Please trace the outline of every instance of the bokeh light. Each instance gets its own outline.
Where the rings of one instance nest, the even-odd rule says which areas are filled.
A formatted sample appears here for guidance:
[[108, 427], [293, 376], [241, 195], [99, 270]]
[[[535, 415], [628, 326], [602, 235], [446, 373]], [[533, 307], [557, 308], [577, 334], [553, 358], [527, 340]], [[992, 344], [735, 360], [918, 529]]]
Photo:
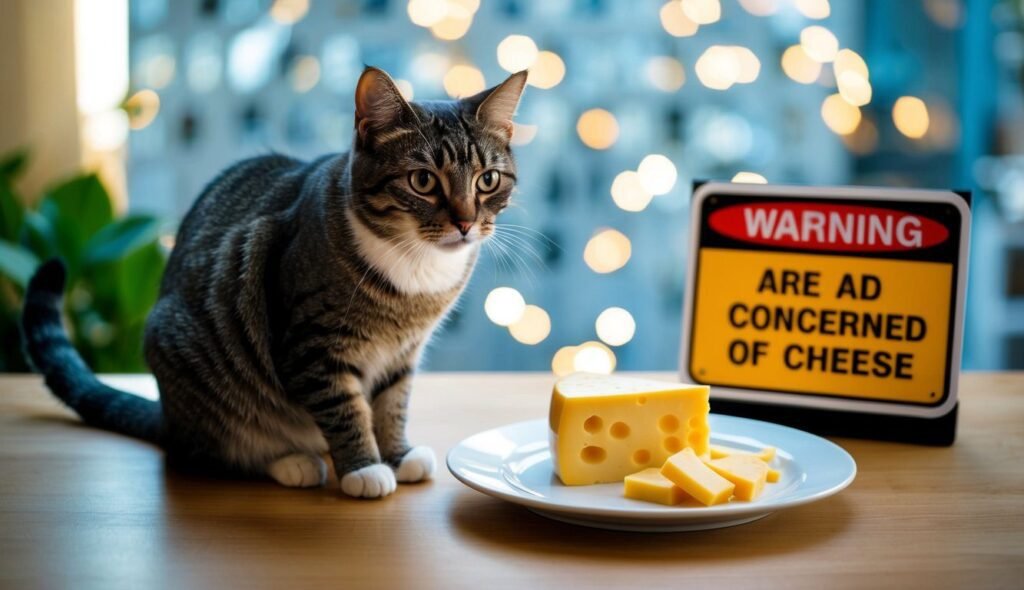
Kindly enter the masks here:
[[629, 342], [635, 334], [636, 326], [634, 318], [627, 310], [620, 307], [611, 307], [604, 310], [597, 318], [595, 324], [596, 333], [601, 340], [611, 346], [620, 346]]
[[681, 5], [682, 11], [686, 17], [698, 25], [707, 25], [717, 22], [721, 16], [721, 8], [719, 0], [681, 0]]
[[574, 361], [578, 347], [574, 346], [567, 346], [559, 349], [552, 358], [552, 371], [556, 376], [561, 377], [568, 375], [574, 372]]
[[412, 101], [415, 95], [413, 86], [410, 81], [402, 79], [395, 79], [394, 82], [402, 97], [407, 101]]
[[835, 133], [841, 135], [847, 135], [854, 132], [861, 120], [861, 113], [859, 108], [848, 103], [838, 94], [832, 94], [823, 101], [821, 109], [821, 116], [828, 127]]
[[598, 231], [587, 243], [584, 250], [584, 261], [595, 273], [606, 274], [619, 270], [627, 263], [631, 256], [632, 248], [629, 238], [617, 230], [608, 228]]
[[821, 63], [826, 63], [834, 60], [838, 52], [838, 40], [832, 32], [823, 26], [813, 25], [803, 29], [800, 34], [800, 43], [807, 55], [812, 59]]
[[445, 75], [443, 81], [444, 88], [448, 95], [453, 98], [459, 98], [471, 96], [485, 89], [486, 85], [484, 77], [480, 70], [472, 66], [464, 64], [458, 64], [449, 69]]
[[851, 71], [860, 74], [864, 79], [869, 79], [869, 71], [866, 63], [862, 57], [856, 52], [847, 48], [845, 48], [837, 52], [833, 64], [833, 71], [837, 80], [843, 72]]
[[858, 72], [850, 70], [841, 72], [836, 80], [839, 93], [845, 101], [854, 106], [863, 106], [869, 103], [872, 97], [872, 88], [867, 79]]
[[577, 132], [582, 142], [588, 147], [601, 150], [607, 149], [616, 143], [619, 135], [619, 125], [614, 115], [607, 110], [596, 108], [588, 110], [581, 115], [577, 122]]
[[675, 37], [687, 37], [695, 35], [700, 26], [685, 15], [678, 0], [671, 0], [664, 4], [660, 10], [659, 15], [661, 23], [666, 32]]
[[892, 111], [892, 118], [897, 129], [904, 135], [913, 139], [920, 139], [927, 133], [930, 122], [927, 106], [922, 99], [912, 96], [902, 96], [895, 101]]
[[535, 125], [517, 123], [513, 122], [513, 135], [510, 143], [514, 146], [521, 146], [529, 144], [536, 137], [539, 127]]
[[526, 305], [519, 320], [509, 326], [510, 334], [519, 342], [528, 345], [535, 345], [545, 340], [551, 332], [551, 323], [549, 314], [539, 306], [533, 305]]
[[760, 72], [760, 62], [756, 55], [749, 48], [740, 46], [732, 46], [731, 49], [734, 53], [739, 65], [739, 72], [735, 82], [743, 84], [750, 83], [756, 80]]
[[594, 341], [588, 341], [576, 348], [573, 358], [573, 369], [577, 372], [584, 372], [602, 374], [610, 374], [614, 371], [616, 364], [616, 358], [614, 353], [609, 347], [602, 343]]
[[537, 60], [539, 51], [537, 46], [533, 39], [524, 35], [509, 35], [497, 45], [497, 57], [499, 65], [508, 72], [514, 73], [527, 69]]
[[735, 183], [756, 184], [767, 184], [767, 179], [762, 175], [754, 172], [746, 171], [740, 171], [732, 177], [731, 182]]
[[698, 59], [694, 67], [697, 77], [704, 86], [717, 90], [726, 90], [737, 82], [740, 74], [740, 64], [737, 54], [726, 46], [714, 45], [704, 51]]
[[279, 23], [287, 25], [291, 25], [302, 19], [308, 11], [309, 7], [309, 0], [275, 0], [270, 10], [270, 16]]
[[681, 62], [673, 57], [665, 56], [653, 56], [645, 63], [645, 74], [652, 87], [665, 92], [674, 92], [683, 86], [685, 82], [685, 71]]
[[740, 5], [749, 13], [756, 16], [769, 16], [776, 13], [779, 9], [779, 0], [739, 0]]
[[842, 136], [842, 140], [845, 146], [852, 152], [859, 155], [868, 155], [876, 150], [878, 142], [878, 132], [877, 127], [873, 121], [867, 117], [862, 117], [861, 121], [852, 134]]
[[291, 84], [296, 93], [304, 93], [309, 91], [316, 86], [320, 79], [320, 64], [316, 57], [307, 55], [296, 60], [291, 71]]
[[473, 21], [473, 13], [455, 2], [449, 2], [446, 16], [436, 23], [430, 26], [430, 30], [433, 35], [440, 40], [451, 41], [460, 39], [467, 33], [471, 26]]
[[668, 157], [661, 154], [649, 154], [642, 159], [637, 169], [637, 173], [644, 189], [652, 195], [658, 196], [669, 193], [675, 185], [678, 175], [676, 167]]
[[831, 14], [829, 0], [794, 0], [794, 7], [805, 17], [809, 19], [818, 20], [827, 18]]
[[410, 0], [407, 6], [407, 12], [411, 21], [415, 24], [422, 27], [429, 27], [441, 21], [448, 14], [448, 4], [447, 0]]
[[549, 89], [558, 85], [563, 79], [566, 71], [564, 61], [555, 53], [551, 51], [540, 51], [536, 59], [530, 68], [528, 74], [527, 83], [535, 87], [542, 89]]
[[802, 84], [812, 84], [819, 78], [822, 67], [820, 63], [814, 60], [809, 56], [801, 45], [794, 45], [787, 48], [783, 54], [781, 62], [784, 73], [793, 80]]
[[154, 91], [150, 89], [143, 89], [130, 96], [125, 102], [123, 107], [129, 118], [129, 124], [132, 129], [137, 130], [144, 129], [155, 119], [159, 112], [160, 108], [160, 99], [158, 94]]
[[613, 200], [618, 207], [628, 212], [638, 212], [644, 210], [652, 200], [653, 194], [646, 189], [638, 173], [628, 169], [618, 174], [613, 181], [611, 188], [611, 193]]
[[516, 289], [509, 287], [499, 287], [492, 290], [486, 298], [484, 307], [487, 317], [494, 323], [500, 326], [511, 326], [520, 320], [524, 315], [526, 306], [525, 299]]

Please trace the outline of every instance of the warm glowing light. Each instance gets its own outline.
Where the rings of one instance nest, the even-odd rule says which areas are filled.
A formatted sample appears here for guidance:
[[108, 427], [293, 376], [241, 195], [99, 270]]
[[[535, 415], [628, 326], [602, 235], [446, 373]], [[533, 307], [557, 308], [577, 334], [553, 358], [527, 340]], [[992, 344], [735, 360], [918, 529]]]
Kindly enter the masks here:
[[459, 64], [452, 67], [445, 75], [443, 81], [443, 85], [448, 95], [453, 98], [458, 98], [471, 96], [485, 89], [486, 83], [483, 75], [480, 70], [472, 66], [463, 64]]
[[830, 14], [830, 6], [828, 0], [794, 0], [794, 6], [802, 15], [809, 19], [819, 20], [827, 18]]
[[705, 25], [717, 22], [721, 16], [721, 8], [719, 0], [681, 0], [682, 11], [684, 15], [698, 25]]
[[762, 175], [757, 173], [746, 171], [741, 171], [734, 175], [730, 182], [736, 183], [759, 184], [767, 184], [767, 179]]
[[538, 88], [545, 89], [549, 89], [558, 85], [564, 77], [565, 73], [565, 65], [563, 61], [556, 53], [549, 51], [542, 51], [538, 53], [536, 60], [530, 68], [528, 74], [527, 83]]
[[481, 0], [448, 0], [449, 5], [469, 12], [471, 14], [475, 14], [478, 10], [480, 6]]
[[549, 314], [543, 309], [534, 305], [526, 305], [520, 319], [509, 326], [510, 335], [522, 344], [535, 345], [545, 340], [551, 332], [551, 323]]
[[83, 121], [82, 134], [83, 141], [90, 149], [102, 152], [116, 150], [122, 146], [127, 138], [129, 127], [129, 120], [127, 114], [122, 110], [116, 109], [90, 115]]
[[863, 106], [869, 103], [872, 97], [872, 88], [869, 82], [860, 73], [850, 70], [841, 72], [837, 79], [838, 90], [843, 99], [853, 106]]
[[144, 89], [137, 92], [127, 99], [123, 106], [124, 110], [128, 114], [130, 127], [135, 130], [139, 130], [148, 126], [155, 118], [159, 112], [160, 108], [160, 100], [159, 96], [155, 91], [148, 89]]
[[559, 349], [552, 358], [552, 371], [556, 376], [561, 377], [568, 375], [574, 372], [574, 361], [578, 347], [574, 346], [567, 346]]
[[676, 58], [665, 56], [654, 56], [649, 59], [645, 65], [645, 73], [647, 78], [651, 85], [659, 90], [666, 92], [674, 92], [683, 86], [685, 82], [685, 73], [683, 65]]
[[737, 53], [731, 47], [715, 45], [708, 48], [698, 59], [694, 67], [697, 77], [704, 86], [717, 90], [726, 90], [736, 83], [740, 75], [741, 64]]
[[598, 317], [595, 323], [596, 331], [599, 338], [607, 344], [613, 346], [621, 346], [631, 341], [635, 333], [636, 325], [633, 316], [625, 309], [618, 307], [610, 307], [603, 311]]
[[637, 172], [644, 188], [653, 195], [663, 195], [669, 193], [675, 185], [678, 176], [676, 167], [668, 157], [660, 154], [651, 154], [644, 157], [638, 167]]
[[270, 10], [270, 14], [273, 19], [279, 23], [286, 25], [291, 25], [302, 19], [308, 11], [309, 7], [309, 0], [275, 0]]
[[819, 62], [813, 60], [806, 52], [801, 45], [793, 45], [786, 49], [782, 57], [781, 62], [783, 70], [788, 77], [797, 82], [804, 84], [810, 84], [817, 80], [820, 75], [822, 66]]
[[516, 289], [509, 287], [499, 287], [492, 290], [486, 298], [484, 307], [487, 317], [496, 324], [502, 326], [510, 326], [520, 320], [524, 315], [526, 306], [524, 298]]
[[848, 103], [838, 94], [832, 94], [824, 99], [821, 109], [821, 116], [828, 127], [834, 132], [840, 135], [847, 135], [854, 132], [859, 124], [862, 116], [859, 108]]
[[756, 16], [769, 16], [777, 12], [779, 8], [778, 0], [739, 0], [740, 5], [749, 13]]
[[511, 139], [510, 144], [514, 146], [521, 146], [526, 145], [532, 142], [536, 136], [538, 131], [538, 126], [534, 125], [515, 123], [514, 121], [513, 126], [513, 135]]
[[394, 82], [402, 97], [407, 101], [412, 101], [414, 98], [414, 89], [410, 81], [402, 79], [395, 79]]
[[739, 72], [737, 76], [736, 82], [744, 84], [750, 83], [756, 80], [759, 74], [761, 65], [759, 60], [753, 52], [748, 48], [740, 46], [733, 46], [729, 48], [732, 50], [739, 65]]
[[298, 93], [303, 93], [307, 92], [317, 85], [320, 79], [320, 64], [316, 57], [312, 56], [305, 56], [298, 59], [293, 67], [291, 74], [291, 80], [293, 89]]
[[407, 7], [407, 11], [411, 22], [422, 27], [429, 27], [439, 22], [447, 15], [448, 9], [448, 4], [447, 0], [410, 0]]
[[834, 34], [825, 27], [815, 25], [804, 28], [801, 32], [800, 37], [801, 45], [808, 56], [812, 59], [820, 63], [826, 63], [834, 60], [838, 52], [838, 41]]
[[508, 72], [514, 73], [527, 69], [537, 60], [539, 51], [533, 39], [524, 35], [509, 35], [497, 45], [497, 57], [499, 65]]
[[621, 269], [628, 261], [631, 255], [631, 243], [628, 237], [615, 229], [604, 229], [597, 232], [587, 243], [584, 252], [584, 261], [594, 272], [605, 274]]
[[919, 139], [927, 133], [930, 122], [927, 106], [922, 99], [912, 96], [905, 96], [898, 98], [893, 107], [892, 115], [895, 126], [903, 135], [913, 139]]
[[619, 128], [618, 123], [614, 115], [606, 110], [597, 108], [586, 111], [579, 117], [576, 128], [581, 141], [588, 147], [601, 150], [608, 149], [617, 141], [619, 134]]
[[473, 19], [473, 13], [456, 3], [450, 2], [446, 16], [441, 20], [430, 26], [431, 33], [437, 38], [442, 40], [451, 41], [457, 40], [463, 37], [471, 27]]
[[[86, 115], [100, 113], [116, 108], [128, 92], [129, 82], [128, 49], [128, 1], [78, 0], [74, 3], [75, 23], [77, 102], [79, 111]], [[165, 84], [173, 77], [174, 67], [173, 58], [170, 58], [170, 73]]]
[[603, 374], [610, 374], [614, 371], [616, 364], [616, 359], [613, 351], [602, 343], [594, 341], [588, 341], [576, 348], [573, 360], [573, 369], [577, 372], [583, 372]]
[[837, 81], [843, 72], [853, 72], [858, 74], [866, 80], [869, 80], [869, 71], [866, 63], [860, 55], [854, 51], [849, 49], [842, 49], [836, 55], [833, 64], [833, 70]]
[[694, 35], [700, 26], [685, 15], [678, 0], [671, 0], [662, 6], [659, 13], [661, 23], [666, 32], [675, 37], [688, 37]]
[[631, 170], [620, 172], [615, 178], [611, 187], [611, 193], [613, 200], [618, 207], [626, 211], [637, 212], [644, 210], [651, 201], [653, 196], [644, 186], [638, 173]]
[[959, 27], [963, 22], [964, 11], [963, 0], [924, 0], [923, 7], [928, 16], [937, 24], [948, 29], [954, 29]]

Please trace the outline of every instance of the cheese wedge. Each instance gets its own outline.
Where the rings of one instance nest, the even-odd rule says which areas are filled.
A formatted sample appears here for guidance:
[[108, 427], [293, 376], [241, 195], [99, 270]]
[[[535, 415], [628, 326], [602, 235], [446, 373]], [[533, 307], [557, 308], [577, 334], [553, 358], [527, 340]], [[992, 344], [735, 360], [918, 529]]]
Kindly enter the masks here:
[[565, 485], [583, 485], [622, 481], [624, 477], [647, 467], [658, 467], [670, 456], [685, 448], [691, 448], [698, 454], [708, 453], [709, 443], [709, 390], [707, 386], [680, 384], [626, 377], [577, 373], [564, 378], [555, 385], [549, 413], [550, 445], [555, 472]]
[[678, 505], [687, 498], [686, 494], [672, 482], [660, 474], [660, 469], [652, 467], [625, 477], [624, 484], [624, 495], [628, 498], [667, 505]]
[[738, 454], [708, 461], [705, 464], [716, 473], [735, 485], [734, 496], [739, 500], [751, 501], [757, 498], [763, 490], [767, 479], [769, 469], [766, 463], [755, 456]]
[[767, 463], [773, 460], [776, 454], [776, 449], [773, 447], [764, 447], [761, 451], [755, 452], [747, 451], [719, 445], [710, 445], [710, 459], [717, 459], [734, 455], [748, 455], [753, 456]]
[[693, 449], [687, 448], [669, 458], [659, 472], [688, 494], [700, 502], [709, 506], [727, 502], [734, 491], [735, 485], [712, 470], [694, 453]]

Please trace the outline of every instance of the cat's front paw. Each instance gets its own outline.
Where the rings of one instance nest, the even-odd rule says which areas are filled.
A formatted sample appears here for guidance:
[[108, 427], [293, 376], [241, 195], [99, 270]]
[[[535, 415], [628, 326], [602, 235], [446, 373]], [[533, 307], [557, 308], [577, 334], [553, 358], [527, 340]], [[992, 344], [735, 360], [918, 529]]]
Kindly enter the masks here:
[[359, 498], [380, 498], [392, 494], [397, 488], [395, 475], [389, 467], [382, 464], [373, 464], [348, 473], [342, 476], [340, 484], [342, 491], [349, 496]]
[[417, 446], [413, 448], [403, 457], [395, 471], [398, 482], [405, 483], [413, 483], [427, 480], [431, 478], [436, 468], [436, 460], [434, 452], [430, 447], [424, 446]]

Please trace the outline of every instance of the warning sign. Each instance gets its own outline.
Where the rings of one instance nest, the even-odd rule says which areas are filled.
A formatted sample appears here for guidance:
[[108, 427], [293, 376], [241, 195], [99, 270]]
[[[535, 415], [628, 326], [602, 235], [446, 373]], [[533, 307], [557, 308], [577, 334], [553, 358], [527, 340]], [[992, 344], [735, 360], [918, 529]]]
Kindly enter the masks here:
[[959, 363], [969, 209], [965, 198], [953, 192], [847, 188], [826, 189], [756, 185], [704, 184], [695, 191], [692, 213], [692, 247], [681, 361], [684, 378], [712, 385], [717, 397], [763, 403], [926, 417], [942, 416], [953, 408]]

